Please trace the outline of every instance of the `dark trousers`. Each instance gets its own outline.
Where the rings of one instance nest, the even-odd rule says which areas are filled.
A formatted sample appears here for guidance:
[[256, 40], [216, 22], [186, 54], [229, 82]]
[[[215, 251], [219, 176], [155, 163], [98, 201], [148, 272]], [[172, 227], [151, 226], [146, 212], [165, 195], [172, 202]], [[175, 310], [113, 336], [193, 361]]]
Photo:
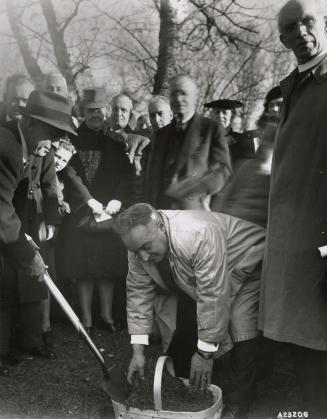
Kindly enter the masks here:
[[198, 336], [197, 327], [196, 302], [180, 289], [177, 291], [178, 295], [177, 311], [176, 328], [175, 333], [168, 349], [167, 353], [173, 360], [176, 376], [185, 378], [189, 378], [190, 372], [190, 367], [191, 359], [196, 349]]
[[[229, 384], [224, 393], [224, 398], [225, 402], [231, 404], [244, 405], [248, 404], [252, 395], [256, 381], [257, 363], [258, 338], [248, 340], [234, 343], [234, 346], [230, 353], [228, 373], [229, 376], [227, 381]], [[178, 297], [176, 331], [169, 347], [167, 353], [172, 359], [174, 364], [176, 376], [188, 378], [190, 373], [190, 367], [191, 359], [196, 349], [198, 340], [197, 327], [196, 302], [179, 289]], [[213, 373], [212, 381], [216, 383], [216, 378]], [[220, 374], [219, 367], [216, 374]]]
[[1, 272], [0, 287], [0, 299], [1, 303], [0, 322], [0, 351], [3, 356], [14, 350], [16, 346], [24, 348], [33, 348], [42, 346], [41, 319], [40, 300], [29, 302], [19, 303], [17, 285], [17, 273], [8, 267]]
[[298, 383], [302, 394], [303, 406], [300, 407], [304, 411], [308, 411], [310, 419], [323, 419], [327, 418], [327, 352], [305, 348], [297, 345], [289, 344], [289, 346]]

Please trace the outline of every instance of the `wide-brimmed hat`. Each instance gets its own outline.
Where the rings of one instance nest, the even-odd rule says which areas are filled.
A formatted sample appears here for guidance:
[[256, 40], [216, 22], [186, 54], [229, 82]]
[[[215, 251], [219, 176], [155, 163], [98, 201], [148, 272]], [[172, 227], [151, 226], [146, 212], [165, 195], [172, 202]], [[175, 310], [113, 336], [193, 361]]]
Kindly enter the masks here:
[[81, 103], [81, 106], [85, 108], [103, 108], [107, 106], [107, 97], [106, 92], [104, 88], [96, 88], [92, 89], [84, 89], [83, 94], [83, 99]]
[[18, 111], [23, 115], [31, 118], [39, 120], [47, 124], [66, 132], [76, 135], [75, 128], [72, 121], [71, 112], [71, 105], [67, 97], [54, 93], [35, 90], [29, 95], [26, 107], [20, 106], [17, 107]]
[[243, 106], [243, 103], [239, 101], [235, 100], [227, 99], [218, 99], [220, 100], [215, 100], [205, 104], [204, 106], [208, 108], [231, 109], [230, 110]]

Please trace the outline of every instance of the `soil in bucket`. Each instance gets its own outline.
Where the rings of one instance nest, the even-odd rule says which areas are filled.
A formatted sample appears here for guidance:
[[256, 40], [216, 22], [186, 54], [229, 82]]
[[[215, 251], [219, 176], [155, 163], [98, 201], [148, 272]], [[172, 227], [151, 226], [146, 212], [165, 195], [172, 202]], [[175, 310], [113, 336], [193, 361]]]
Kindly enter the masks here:
[[[181, 379], [171, 376], [166, 369], [164, 369], [162, 381], [162, 400], [163, 410], [181, 412], [198, 412], [209, 408], [213, 405], [214, 401], [212, 393], [208, 390], [195, 390], [185, 385]], [[147, 364], [145, 374], [145, 379], [141, 380], [135, 377], [131, 394], [124, 403], [126, 406], [136, 408], [143, 410], [154, 410], [153, 393], [153, 383], [155, 367], [158, 355], [147, 359]]]

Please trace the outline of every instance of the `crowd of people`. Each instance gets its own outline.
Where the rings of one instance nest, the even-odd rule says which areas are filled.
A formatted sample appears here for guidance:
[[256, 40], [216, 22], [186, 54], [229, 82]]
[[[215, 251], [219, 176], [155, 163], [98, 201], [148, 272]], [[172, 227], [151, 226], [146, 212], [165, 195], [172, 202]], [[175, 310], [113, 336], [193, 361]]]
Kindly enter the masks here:
[[[41, 85], [35, 87], [25, 75], [15, 74], [7, 79], [0, 123], [0, 309], [0, 375], [10, 375], [10, 366], [19, 360], [19, 354], [28, 353], [51, 361], [61, 354], [54, 352], [49, 292], [42, 280], [46, 269], [54, 279], [74, 281], [83, 324], [90, 337], [98, 327], [111, 335], [127, 325], [133, 351], [127, 377], [130, 383], [136, 373], [144, 377], [147, 344], [160, 340], [162, 351], [172, 357], [177, 375], [190, 379], [192, 385], [201, 388], [219, 381], [219, 368], [214, 368], [216, 359], [230, 352], [228, 386], [223, 389], [224, 419], [245, 418], [256, 384], [258, 353], [263, 339], [280, 342], [289, 347], [303, 400], [299, 410], [308, 411], [311, 419], [327, 417], [326, 389], [327, 343], [326, 263], [317, 249], [327, 244], [325, 139], [327, 128], [324, 113], [327, 108], [327, 28], [323, 10], [316, 0], [290, 0], [279, 10], [278, 21], [281, 43], [295, 54], [298, 65], [290, 75], [266, 94], [263, 111], [255, 130], [243, 132], [234, 131], [233, 119], [242, 107], [242, 102], [225, 98], [215, 98], [204, 106], [212, 111], [209, 118], [198, 112], [198, 88], [195, 79], [186, 74], [178, 74], [170, 80], [170, 97], [155, 95], [148, 101], [148, 111], [137, 116], [132, 98], [123, 91], [109, 100], [104, 88], [85, 89], [79, 106], [72, 106], [65, 78], [59, 73], [46, 73]], [[95, 289], [99, 297], [99, 322], [93, 320]], [[271, 364], [273, 351], [263, 361]]]

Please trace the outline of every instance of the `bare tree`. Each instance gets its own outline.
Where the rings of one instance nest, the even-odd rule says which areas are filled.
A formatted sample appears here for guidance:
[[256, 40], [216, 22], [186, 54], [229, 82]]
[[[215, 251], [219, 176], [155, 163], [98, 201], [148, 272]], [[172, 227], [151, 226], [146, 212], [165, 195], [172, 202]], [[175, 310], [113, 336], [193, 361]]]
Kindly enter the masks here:
[[7, 0], [6, 4], [6, 8], [9, 21], [18, 46], [21, 53], [27, 70], [33, 80], [37, 83], [39, 82], [42, 76], [42, 71], [38, 63], [36, 58], [35, 58], [26, 38], [26, 36], [20, 23], [20, 20], [18, 2], [13, 0]]

